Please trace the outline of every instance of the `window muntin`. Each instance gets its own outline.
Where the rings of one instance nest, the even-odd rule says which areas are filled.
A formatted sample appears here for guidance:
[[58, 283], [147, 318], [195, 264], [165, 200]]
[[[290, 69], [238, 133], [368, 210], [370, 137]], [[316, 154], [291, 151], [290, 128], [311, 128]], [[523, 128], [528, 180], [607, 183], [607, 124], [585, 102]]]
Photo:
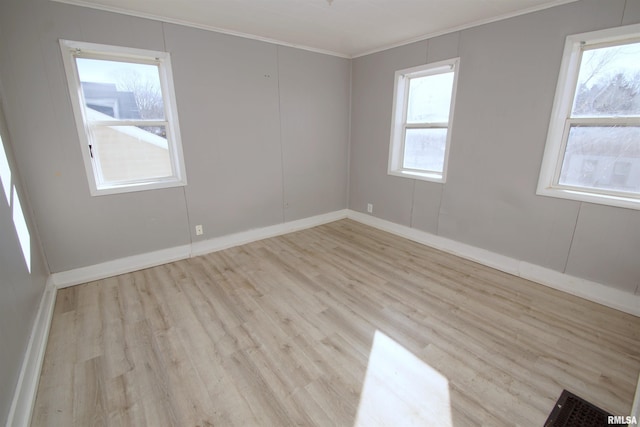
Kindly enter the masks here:
[[450, 133], [450, 125], [453, 113], [457, 75], [458, 58], [403, 70], [396, 71], [388, 174], [440, 182], [445, 181]]
[[67, 41], [62, 40], [61, 44], [77, 126], [81, 142], [92, 195], [96, 195], [168, 187], [186, 184], [171, 76], [171, 71], [168, 53]]
[[640, 209], [640, 24], [567, 37], [565, 49], [538, 188], [538, 194], [631, 208]]

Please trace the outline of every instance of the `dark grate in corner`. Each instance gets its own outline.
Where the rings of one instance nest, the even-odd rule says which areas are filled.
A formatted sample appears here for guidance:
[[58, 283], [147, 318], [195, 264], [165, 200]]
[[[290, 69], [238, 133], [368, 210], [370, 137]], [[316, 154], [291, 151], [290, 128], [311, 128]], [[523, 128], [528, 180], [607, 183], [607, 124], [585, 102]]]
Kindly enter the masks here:
[[595, 427], [608, 426], [608, 418], [611, 414], [599, 408], [566, 390], [563, 391], [555, 406], [544, 425], [546, 427]]

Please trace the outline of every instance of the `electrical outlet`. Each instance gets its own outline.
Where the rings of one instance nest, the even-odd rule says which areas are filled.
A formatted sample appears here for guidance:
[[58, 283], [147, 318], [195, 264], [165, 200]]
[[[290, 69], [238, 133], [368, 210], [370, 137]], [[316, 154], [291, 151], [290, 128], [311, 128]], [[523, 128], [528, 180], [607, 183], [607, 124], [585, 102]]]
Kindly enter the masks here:
[[367, 212], [369, 213], [373, 213], [373, 204], [369, 203], [367, 205]]
[[203, 235], [203, 226], [201, 225], [195, 225], [196, 235]]

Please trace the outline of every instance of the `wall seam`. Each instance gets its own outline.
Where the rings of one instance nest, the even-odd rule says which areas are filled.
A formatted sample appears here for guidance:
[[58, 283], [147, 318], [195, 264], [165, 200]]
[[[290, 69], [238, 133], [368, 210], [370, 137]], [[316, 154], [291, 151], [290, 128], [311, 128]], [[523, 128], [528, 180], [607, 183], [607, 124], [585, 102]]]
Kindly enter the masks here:
[[[440, 224], [440, 220], [442, 213], [442, 203], [446, 186], [446, 181], [440, 184], [440, 194], [438, 208], [438, 213], [436, 221], [436, 227], [435, 234], [439, 236], [440, 235], [439, 228]], [[462, 31], [458, 31], [457, 36], [456, 57], [460, 58], [460, 48], [462, 36]], [[451, 150], [451, 143], [448, 150]], [[447, 165], [447, 171], [449, 168], [448, 163]], [[449, 159], [451, 156], [449, 152], [449, 154]]]
[[279, 67], [280, 63], [280, 46], [276, 46], [276, 62], [277, 86], [278, 108], [278, 117], [280, 150], [281, 170], [282, 204], [281, 202], [282, 212], [282, 223], [286, 222], [286, 203], [287, 205], [285, 194], [285, 172], [284, 149], [284, 144], [282, 132], [282, 117], [281, 98], [280, 75], [280, 71]]
[[581, 201], [579, 204], [578, 211], [574, 225], [569, 247], [562, 272], [562, 273], [566, 273], [567, 268], [570, 257], [572, 250], [576, 231], [579, 220], [579, 218], [583, 204]]
[[[186, 193], [186, 185], [181, 186], [185, 208], [186, 219], [187, 235], [190, 244], [194, 244], [194, 239], [191, 232], [193, 224], [190, 214], [189, 206]], [[161, 29], [163, 46], [163, 50], [167, 53], [166, 32], [166, 23], [161, 21]], [[186, 165], [184, 173], [186, 177]], [[173, 101], [176, 102], [176, 100]]]
[[409, 226], [409, 227], [413, 228], [413, 224], [414, 220], [413, 221], [414, 215], [413, 217], [416, 197], [416, 181], [418, 180], [413, 179], [412, 182], [413, 182], [412, 191], [412, 195], [410, 211]]

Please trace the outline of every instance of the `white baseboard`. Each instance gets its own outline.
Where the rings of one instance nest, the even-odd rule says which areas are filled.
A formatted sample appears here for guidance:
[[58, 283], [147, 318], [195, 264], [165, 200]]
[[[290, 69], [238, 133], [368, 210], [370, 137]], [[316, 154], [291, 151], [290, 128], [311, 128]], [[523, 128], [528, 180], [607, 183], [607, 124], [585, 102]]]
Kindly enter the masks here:
[[190, 244], [123, 258], [85, 267], [52, 274], [51, 279], [54, 285], [59, 289], [151, 267], [187, 258], [221, 250], [259, 240], [309, 228], [348, 217], [346, 209], [302, 219], [250, 230], [233, 234], [196, 242]]
[[45, 290], [42, 296], [27, 348], [20, 372], [14, 396], [7, 420], [6, 427], [26, 427], [30, 425], [33, 407], [35, 400], [50, 329], [51, 321], [55, 304], [56, 288], [49, 277], [45, 286]]
[[547, 268], [498, 254], [493, 252], [419, 230], [398, 224], [356, 211], [348, 210], [347, 214], [348, 218], [411, 240], [505, 272], [585, 299], [640, 317], [640, 296], [598, 283], [566, 274]]
[[191, 245], [191, 256], [197, 256], [249, 243], [260, 240], [285, 234], [317, 226], [338, 220], [347, 218], [347, 210], [345, 209], [298, 220], [283, 223], [265, 227], [232, 234], [212, 239], [196, 242]]
[[177, 247], [141, 254], [80, 268], [52, 274], [51, 277], [54, 285], [58, 288], [63, 288], [93, 281], [102, 279], [113, 276], [143, 269], [187, 258], [190, 256], [191, 245], [183, 245]]
[[52, 274], [51, 280], [58, 289], [155, 266], [174, 261], [217, 251], [263, 239], [313, 227], [341, 219], [348, 218], [417, 242], [550, 287], [640, 317], [640, 296], [598, 283], [566, 274], [450, 239], [398, 224], [356, 211], [345, 209], [315, 216], [196, 242], [190, 244], [133, 256], [67, 271]]

